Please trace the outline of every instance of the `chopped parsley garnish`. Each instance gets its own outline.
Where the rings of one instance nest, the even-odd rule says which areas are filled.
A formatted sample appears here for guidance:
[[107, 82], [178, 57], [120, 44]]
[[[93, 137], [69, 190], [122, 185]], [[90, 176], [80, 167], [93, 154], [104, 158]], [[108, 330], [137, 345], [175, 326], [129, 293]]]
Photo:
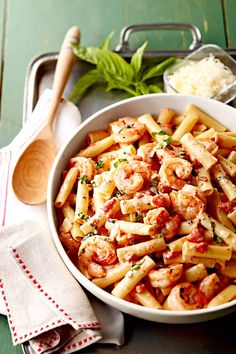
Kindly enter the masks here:
[[89, 216], [83, 213], [84, 212], [80, 212], [79, 211], [78, 216], [81, 220], [88, 220]]
[[120, 158], [112, 165], [115, 165], [113, 166], [117, 168], [121, 162], [129, 161], [128, 160], [124, 158]]
[[100, 167], [101, 168], [104, 167], [105, 163], [104, 161], [100, 160], [99, 159], [95, 167], [97, 171]]
[[222, 237], [217, 236], [213, 239], [216, 241], [216, 242], [220, 244], [221, 243], [225, 241], [221, 238]]
[[88, 179], [87, 175], [82, 175], [84, 176], [80, 177], [79, 181], [80, 181], [82, 185], [84, 181], [85, 182], [87, 183], [87, 179]]
[[157, 135], [168, 135], [165, 130], [162, 130], [158, 132], [153, 132], [150, 134], [154, 137]]
[[163, 233], [158, 233], [157, 236], [157, 238], [162, 238], [163, 237]]
[[172, 142], [172, 136], [169, 136], [163, 140], [165, 144], [165, 147], [169, 146]]
[[95, 236], [95, 234], [91, 232], [89, 233], [88, 233], [83, 237], [83, 241], [93, 236]]
[[130, 270], [132, 271], [140, 269], [140, 268], [144, 261], [142, 260], [135, 262], [132, 263], [132, 266]]
[[159, 135], [168, 135], [165, 130], [162, 130], [157, 133]]

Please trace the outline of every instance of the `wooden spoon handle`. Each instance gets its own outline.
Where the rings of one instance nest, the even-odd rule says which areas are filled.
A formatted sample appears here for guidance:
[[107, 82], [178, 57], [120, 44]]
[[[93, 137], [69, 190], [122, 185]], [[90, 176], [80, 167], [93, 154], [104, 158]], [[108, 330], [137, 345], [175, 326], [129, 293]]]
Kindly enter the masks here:
[[80, 42], [80, 31], [78, 27], [75, 26], [70, 28], [66, 34], [65, 38], [62, 45], [57, 62], [55, 73], [52, 90], [53, 92], [50, 109], [49, 110], [47, 119], [47, 123], [52, 126], [53, 121], [56, 115], [56, 112], [65, 88], [65, 87], [70, 75], [76, 58], [71, 47], [71, 44]]

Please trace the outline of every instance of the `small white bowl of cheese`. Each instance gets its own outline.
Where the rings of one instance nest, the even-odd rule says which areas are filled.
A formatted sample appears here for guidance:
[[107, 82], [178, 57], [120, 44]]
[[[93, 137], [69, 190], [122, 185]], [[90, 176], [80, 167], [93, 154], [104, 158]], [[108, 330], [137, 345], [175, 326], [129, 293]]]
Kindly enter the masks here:
[[190, 94], [215, 99], [222, 102], [227, 103], [236, 97], [236, 61], [221, 48], [215, 45], [204, 45], [186, 57], [167, 69], [164, 74], [164, 82], [165, 90], [167, 93]]

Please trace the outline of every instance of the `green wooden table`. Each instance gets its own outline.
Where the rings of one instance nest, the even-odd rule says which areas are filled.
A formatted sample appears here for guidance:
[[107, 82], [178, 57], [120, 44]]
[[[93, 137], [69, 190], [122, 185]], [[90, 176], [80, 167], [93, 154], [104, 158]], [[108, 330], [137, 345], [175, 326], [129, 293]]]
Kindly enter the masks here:
[[[68, 28], [77, 24], [81, 29], [82, 37], [81, 42], [85, 45], [98, 45], [111, 31], [115, 29], [114, 46], [118, 41], [118, 36], [122, 27], [128, 24], [145, 23], [181, 22], [194, 24], [201, 29], [203, 43], [214, 43], [223, 47], [236, 48], [236, 0], [109, 0], [0, 0], [0, 136], [0, 147], [7, 145], [20, 129], [22, 124], [22, 112], [24, 84], [27, 67], [32, 57], [44, 52], [58, 51], [63, 37]], [[130, 317], [126, 317], [126, 348], [124, 353], [142, 353], [152, 339], [154, 334], [158, 333], [155, 345], [157, 353], [211, 353], [215, 352], [234, 353], [233, 331], [228, 328], [235, 327], [235, 315], [230, 315], [223, 319], [214, 321], [206, 325], [176, 326], [153, 324], [137, 319], [137, 329], [131, 329], [134, 323]], [[147, 32], [130, 39], [134, 47], [144, 42], [144, 38], [148, 40], [150, 49], [183, 49], [188, 47], [190, 40], [189, 34], [183, 33], [161, 32], [157, 34]], [[20, 345], [13, 348], [6, 318], [0, 315], [0, 353], [5, 354], [22, 353]], [[113, 348], [96, 349], [96, 352], [111, 353]], [[186, 336], [181, 332], [186, 330]], [[180, 341], [186, 341], [186, 345]]]

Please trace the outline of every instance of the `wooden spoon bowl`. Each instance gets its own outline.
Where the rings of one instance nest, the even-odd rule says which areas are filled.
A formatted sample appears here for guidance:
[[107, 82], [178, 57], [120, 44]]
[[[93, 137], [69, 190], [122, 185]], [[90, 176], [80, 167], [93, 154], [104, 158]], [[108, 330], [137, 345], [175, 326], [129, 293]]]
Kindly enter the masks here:
[[56, 152], [55, 145], [51, 141], [47, 140], [40, 139], [33, 142], [25, 151], [21, 156], [18, 162], [14, 171], [12, 183], [13, 183], [15, 192], [17, 191], [17, 196], [19, 200], [26, 204], [39, 204], [45, 202], [45, 191], [47, 188], [48, 179], [51, 167], [55, 158]]
[[67, 33], [61, 48], [58, 59], [55, 74], [52, 91], [52, 97], [47, 118], [41, 131], [30, 145], [24, 150], [15, 167], [12, 178], [12, 186], [17, 198], [25, 204], [34, 205], [42, 203], [46, 200], [47, 186], [50, 171], [57, 152], [53, 133], [53, 124], [62, 95], [72, 69], [75, 59], [71, 46], [72, 42], [79, 42], [80, 36], [80, 30], [76, 27], [72, 27]]

